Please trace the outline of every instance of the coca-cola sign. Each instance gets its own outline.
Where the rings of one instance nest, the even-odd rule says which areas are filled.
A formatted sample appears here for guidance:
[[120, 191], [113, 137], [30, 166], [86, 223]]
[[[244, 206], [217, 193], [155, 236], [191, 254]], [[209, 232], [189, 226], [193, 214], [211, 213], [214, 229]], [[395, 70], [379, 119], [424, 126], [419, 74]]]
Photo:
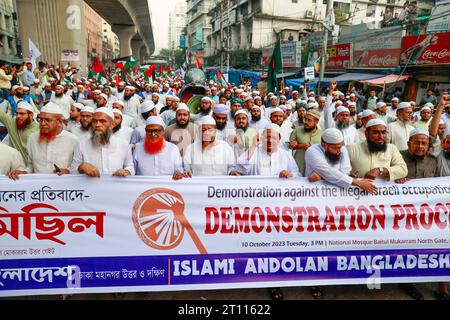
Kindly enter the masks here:
[[328, 46], [327, 51], [327, 55], [328, 59], [327, 60], [326, 69], [341, 69], [350, 67], [351, 55], [351, 44], [337, 44], [339, 45]]
[[410, 65], [415, 64], [450, 63], [450, 32], [445, 33], [439, 33], [415, 36], [411, 36], [403, 37], [402, 46], [401, 63]]

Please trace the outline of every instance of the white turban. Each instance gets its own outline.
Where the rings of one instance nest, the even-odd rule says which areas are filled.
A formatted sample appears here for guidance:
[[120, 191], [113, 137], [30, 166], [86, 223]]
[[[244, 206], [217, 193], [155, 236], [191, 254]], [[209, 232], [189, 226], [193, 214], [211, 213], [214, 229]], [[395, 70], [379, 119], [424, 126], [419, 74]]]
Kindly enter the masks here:
[[112, 110], [108, 108], [104, 107], [99, 107], [101, 108], [97, 108], [94, 113], [97, 114], [97, 113], [101, 113], [105, 114], [112, 119], [114, 119], [114, 114]]
[[215, 119], [211, 116], [205, 116], [201, 118], [200, 125], [216, 125], [216, 123]]
[[336, 111], [336, 116], [340, 114], [341, 113], [345, 112], [350, 113], [349, 109], [347, 107], [341, 106], [337, 108]]
[[323, 133], [322, 138], [325, 143], [332, 144], [336, 144], [344, 142], [344, 138], [341, 131], [335, 128], [328, 128], [330, 129], [326, 129]]
[[411, 107], [411, 104], [408, 102], [402, 102], [398, 105], [397, 110], [400, 110]]
[[31, 112], [34, 113], [34, 109], [33, 109], [32, 105], [25, 101], [22, 101], [18, 103], [17, 107], [18, 109], [20, 108]]
[[235, 113], [234, 119], [235, 118], [240, 114], [243, 114], [247, 116], [247, 118], [249, 118], [249, 114], [247, 113], [248, 112], [242, 109], [241, 109], [239, 110]]
[[146, 125], [159, 125], [165, 128], [165, 124], [161, 117], [157, 116], [150, 116], [146, 121]]
[[52, 114], [55, 114], [63, 116], [63, 111], [60, 106], [52, 102], [48, 102], [43, 108], [42, 106], [41, 112]]
[[424, 135], [428, 137], [429, 137], [429, 131], [424, 129], [417, 128], [413, 130], [412, 130], [409, 135], [409, 138], [412, 138], [413, 136], [420, 135]]
[[140, 106], [140, 110], [142, 114], [145, 113], [146, 113], [154, 109], [155, 107], [153, 101], [149, 100], [145, 100]]
[[385, 122], [380, 119], [373, 119], [369, 121], [366, 125], [366, 129], [372, 127], [372, 126], [381, 125], [385, 127], [387, 127]]
[[94, 114], [92, 113], [96, 112], [93, 110], [95, 109], [89, 106], [84, 106], [81, 110], [80, 112], [85, 112]]

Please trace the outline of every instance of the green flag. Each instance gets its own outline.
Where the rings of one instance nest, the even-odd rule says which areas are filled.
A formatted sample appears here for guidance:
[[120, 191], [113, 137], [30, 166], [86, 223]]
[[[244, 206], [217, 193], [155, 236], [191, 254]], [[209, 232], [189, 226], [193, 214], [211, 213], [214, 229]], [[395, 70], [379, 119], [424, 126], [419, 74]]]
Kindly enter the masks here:
[[280, 42], [281, 41], [277, 40], [276, 46], [275, 46], [269, 66], [268, 73], [268, 91], [270, 92], [274, 92], [277, 84], [277, 80], [276, 76], [282, 69], [282, 62], [281, 49]]
[[131, 56], [129, 60], [125, 63], [125, 71], [130, 71], [128, 70], [132, 69], [137, 65], [138, 61], [136, 60]]

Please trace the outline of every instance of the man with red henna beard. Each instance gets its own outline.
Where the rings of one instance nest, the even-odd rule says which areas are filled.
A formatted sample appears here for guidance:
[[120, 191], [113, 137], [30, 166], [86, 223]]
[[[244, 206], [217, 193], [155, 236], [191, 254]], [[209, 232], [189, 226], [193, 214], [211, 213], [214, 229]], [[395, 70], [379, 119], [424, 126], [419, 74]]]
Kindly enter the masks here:
[[179, 150], [177, 146], [164, 140], [164, 121], [158, 116], [150, 116], [146, 121], [146, 128], [145, 126], [146, 135], [144, 141], [137, 144], [133, 157], [136, 170], [136, 175], [151, 176], [172, 176], [174, 180], [178, 180], [184, 177], [192, 177], [183, 171], [183, 165]]
[[75, 147], [78, 143], [78, 138], [71, 133], [62, 129], [64, 117], [64, 111], [56, 104], [51, 102], [42, 108], [39, 117], [39, 131], [32, 134], [28, 140], [27, 147], [29, 156], [26, 171], [14, 171], [7, 174], [11, 179], [16, 180], [20, 174], [31, 173], [56, 173], [60, 175], [69, 173], [69, 167], [72, 161]]
[[1, 110], [0, 111], [0, 122], [6, 127], [8, 132], [9, 146], [19, 151], [23, 159], [24, 163], [28, 163], [28, 158], [27, 143], [29, 136], [33, 133], [39, 130], [39, 126], [33, 119], [33, 114], [34, 110], [32, 106], [26, 102], [19, 102], [16, 112], [16, 119]]

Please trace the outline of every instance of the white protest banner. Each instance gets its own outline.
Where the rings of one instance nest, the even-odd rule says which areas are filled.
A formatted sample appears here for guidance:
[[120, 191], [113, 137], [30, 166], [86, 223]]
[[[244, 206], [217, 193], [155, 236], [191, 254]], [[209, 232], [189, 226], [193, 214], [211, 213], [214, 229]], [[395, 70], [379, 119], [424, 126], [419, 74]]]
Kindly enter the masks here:
[[379, 194], [372, 196], [357, 188], [343, 189], [323, 183], [310, 184], [303, 178], [285, 180], [259, 177], [209, 177], [189, 179], [175, 182], [168, 177], [155, 178], [143, 177], [89, 179], [83, 176], [24, 175], [16, 182], [0, 177], [0, 296], [155, 291], [351, 284], [368, 284], [376, 270], [380, 283], [450, 281], [450, 182], [448, 178], [413, 180], [401, 185], [378, 182]]
[[306, 67], [304, 72], [305, 74], [305, 82], [307, 81], [314, 80], [315, 78], [315, 72], [314, 67]]

